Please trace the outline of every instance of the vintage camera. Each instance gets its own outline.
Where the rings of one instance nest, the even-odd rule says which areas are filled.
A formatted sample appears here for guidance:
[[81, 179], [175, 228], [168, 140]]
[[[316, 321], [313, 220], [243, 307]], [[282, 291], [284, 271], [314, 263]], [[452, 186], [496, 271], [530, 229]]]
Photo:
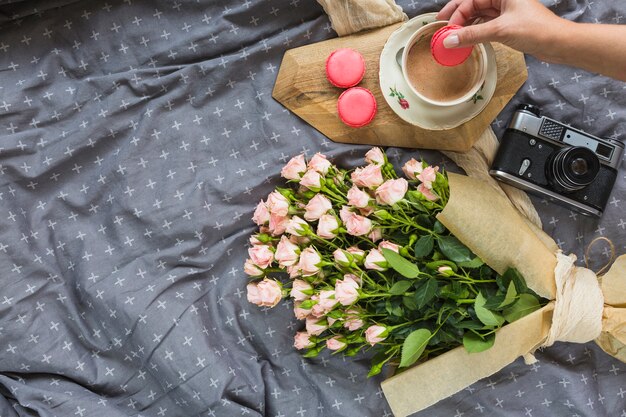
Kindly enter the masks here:
[[601, 217], [615, 181], [624, 150], [624, 144], [617, 140], [603, 139], [593, 136], [552, 119], [541, 116], [539, 108], [529, 104], [520, 104], [503, 136], [495, 159], [489, 173], [498, 180], [558, 203], [585, 215]]

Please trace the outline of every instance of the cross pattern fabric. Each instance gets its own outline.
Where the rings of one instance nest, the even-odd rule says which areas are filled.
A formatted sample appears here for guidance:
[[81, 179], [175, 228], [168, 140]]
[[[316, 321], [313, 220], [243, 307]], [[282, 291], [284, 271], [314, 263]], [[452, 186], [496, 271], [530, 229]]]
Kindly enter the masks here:
[[[0, 5], [0, 272], [0, 416], [213, 416], [391, 416], [379, 385], [383, 376], [367, 379], [368, 354], [349, 359], [325, 354], [316, 359], [303, 359], [292, 347], [292, 335], [303, 326], [293, 316], [289, 301], [273, 309], [259, 309], [246, 302], [243, 268], [254, 205], [280, 183], [279, 169], [292, 155], [322, 152], [346, 168], [361, 164], [366, 147], [332, 143], [273, 100], [270, 94], [284, 50], [335, 36], [319, 4], [303, 0], [190, 1], [23, 1]], [[559, 344], [537, 355], [540, 362], [530, 368], [519, 361], [424, 412], [421, 416], [626, 416], [626, 367], [592, 345]], [[575, 69], [547, 64], [528, 57], [529, 80], [493, 124], [500, 135], [516, 104], [524, 101], [539, 104], [547, 114], [600, 135], [624, 140], [625, 84]], [[535, 198], [546, 229], [565, 251], [582, 255], [583, 248], [598, 235], [612, 239], [621, 254], [625, 249], [626, 170], [622, 168], [604, 218], [597, 222]], [[550, 4], [557, 13], [580, 22], [626, 23], [626, 7], [619, 2], [570, 0]], [[455, 167], [435, 151], [387, 149], [392, 161], [399, 166], [411, 157], [422, 157], [455, 171]], [[442, 8], [443, 1], [399, 1], [410, 17]], [[606, 261], [609, 253], [600, 247], [593, 251], [594, 267]]]

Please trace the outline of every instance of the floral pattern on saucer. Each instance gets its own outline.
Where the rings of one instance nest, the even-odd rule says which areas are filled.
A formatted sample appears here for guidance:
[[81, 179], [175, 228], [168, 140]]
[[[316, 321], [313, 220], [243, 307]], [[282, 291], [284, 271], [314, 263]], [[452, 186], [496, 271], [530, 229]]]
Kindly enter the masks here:
[[413, 18], [405, 23], [390, 35], [381, 53], [380, 62], [379, 81], [381, 90], [386, 101], [391, 108], [400, 118], [409, 123], [430, 130], [445, 130], [454, 128], [468, 121], [477, 115], [487, 106], [495, 91], [497, 80], [497, 76], [495, 54], [490, 44], [484, 44], [487, 54], [488, 66], [485, 82], [479, 91], [467, 102], [455, 106], [445, 107], [435, 106], [425, 102], [415, 95], [407, 84], [396, 61], [396, 54], [406, 43], [414, 32], [422, 26], [436, 21], [436, 13], [427, 13]]

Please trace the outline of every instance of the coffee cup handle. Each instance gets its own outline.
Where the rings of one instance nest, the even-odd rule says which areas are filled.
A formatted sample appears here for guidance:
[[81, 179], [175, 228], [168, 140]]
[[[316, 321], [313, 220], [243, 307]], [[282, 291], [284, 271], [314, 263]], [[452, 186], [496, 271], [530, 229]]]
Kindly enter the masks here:
[[395, 56], [395, 60], [401, 71], [402, 71], [402, 59], [405, 47], [401, 47], [397, 52]]

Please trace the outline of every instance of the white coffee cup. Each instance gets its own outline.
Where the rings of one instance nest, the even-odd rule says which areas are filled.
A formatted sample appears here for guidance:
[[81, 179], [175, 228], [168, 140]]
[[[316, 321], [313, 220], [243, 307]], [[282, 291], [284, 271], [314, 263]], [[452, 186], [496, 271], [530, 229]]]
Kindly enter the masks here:
[[441, 28], [447, 25], [447, 21], [437, 21], [425, 25], [418, 29], [408, 40], [404, 48], [401, 64], [403, 76], [407, 84], [414, 94], [424, 101], [435, 106], [441, 106], [445, 107], [458, 105], [466, 102], [472, 99], [476, 93], [480, 90], [485, 80], [487, 71], [487, 56], [485, 48], [482, 44], [477, 44], [473, 53], [477, 53], [478, 64], [477, 69], [478, 73], [471, 87], [463, 96], [449, 100], [437, 100], [426, 96], [418, 91], [408, 77], [407, 64], [409, 52], [416, 43], [423, 40], [429, 42], [435, 32]]

